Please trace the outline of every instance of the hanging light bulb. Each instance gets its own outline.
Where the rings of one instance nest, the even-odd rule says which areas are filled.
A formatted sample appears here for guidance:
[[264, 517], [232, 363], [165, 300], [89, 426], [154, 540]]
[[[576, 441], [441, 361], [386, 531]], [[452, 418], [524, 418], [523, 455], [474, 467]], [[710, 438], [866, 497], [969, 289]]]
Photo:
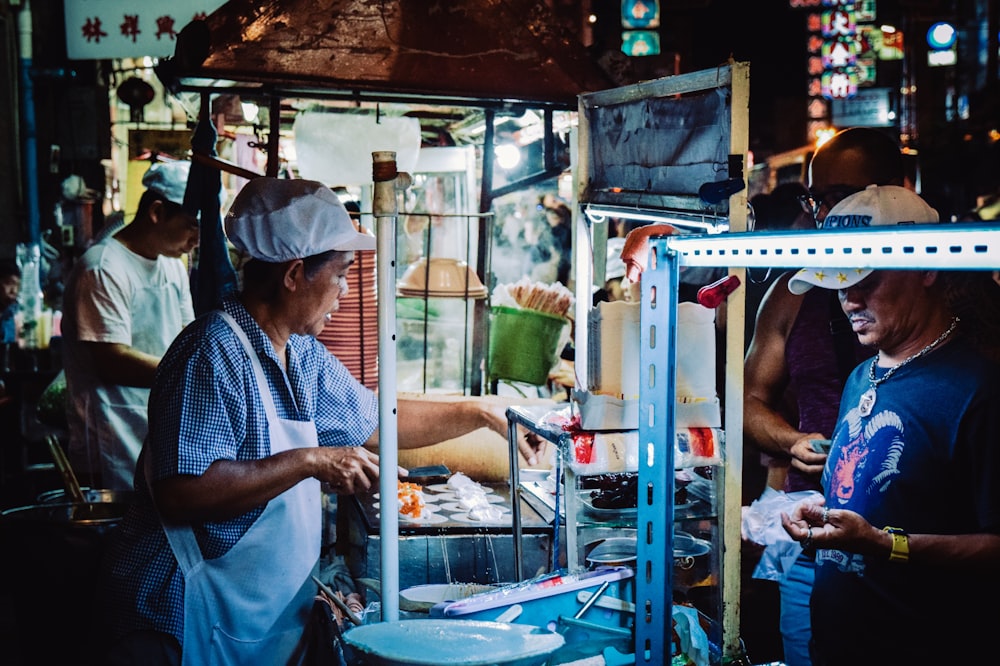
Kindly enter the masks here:
[[521, 158], [520, 150], [516, 145], [510, 144], [502, 144], [495, 147], [495, 154], [498, 166], [506, 170], [514, 169], [520, 162]]

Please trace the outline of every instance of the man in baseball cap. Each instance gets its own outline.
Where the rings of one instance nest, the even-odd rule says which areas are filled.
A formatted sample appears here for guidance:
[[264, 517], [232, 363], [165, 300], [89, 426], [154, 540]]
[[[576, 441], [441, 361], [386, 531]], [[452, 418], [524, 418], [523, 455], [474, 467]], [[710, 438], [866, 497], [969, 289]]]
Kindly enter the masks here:
[[162, 199], [179, 205], [183, 204], [190, 167], [190, 162], [185, 160], [178, 160], [169, 162], [157, 162], [152, 164], [143, 176], [142, 181], [143, 186], [157, 195]]
[[195, 319], [188, 270], [183, 260], [200, 242], [198, 217], [182, 208], [190, 162], [183, 161], [153, 163], [142, 178], [146, 189], [129, 224], [108, 225], [78, 260], [65, 284], [63, 325], [64, 368], [72, 404], [69, 414], [69, 454], [74, 468], [92, 487], [131, 490], [136, 462], [147, 430], [146, 409], [151, 384], [161, 356], [181, 329]]
[[[807, 609], [811, 629], [810, 656], [814, 665], [928, 663], [928, 654], [946, 654], [953, 663], [971, 664], [980, 661], [982, 648], [955, 637], [985, 635], [995, 630], [996, 616], [980, 612], [981, 600], [1000, 596], [1000, 536], [996, 527], [1000, 522], [1000, 461], [995, 446], [1000, 437], [1000, 410], [995, 409], [1000, 389], [1000, 368], [967, 338], [966, 323], [953, 308], [944, 271], [917, 269], [813, 269], [802, 270], [790, 283], [791, 291], [823, 287], [827, 296], [835, 294], [857, 340], [874, 352], [849, 373], [838, 403], [838, 417], [822, 472], [823, 497], [804, 500], [781, 518], [784, 529], [814, 560], [815, 575]], [[849, 228], [936, 223], [939, 216], [918, 195], [901, 187], [870, 187], [835, 204], [826, 219], [828, 226]], [[955, 586], [956, 572], [975, 570], [975, 586]], [[940, 498], [962, 498], [941, 504]]]
[[[929, 206], [919, 195], [904, 187], [889, 185], [880, 186], [872, 185], [861, 191], [847, 197], [832, 208], [821, 224], [824, 230], [848, 229], [909, 224], [939, 223], [939, 216], [936, 210]], [[798, 271], [789, 281], [788, 288], [793, 294], [802, 294], [816, 286], [831, 289], [846, 289], [856, 284], [871, 274], [874, 269], [858, 268], [805, 268]]]

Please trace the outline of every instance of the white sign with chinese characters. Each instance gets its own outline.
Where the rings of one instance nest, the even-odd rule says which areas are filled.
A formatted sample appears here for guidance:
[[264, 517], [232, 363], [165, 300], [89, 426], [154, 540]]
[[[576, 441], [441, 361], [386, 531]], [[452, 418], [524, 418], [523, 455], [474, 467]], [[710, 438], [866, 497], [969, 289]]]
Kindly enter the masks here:
[[65, 23], [68, 58], [75, 60], [139, 57], [169, 57], [174, 55], [177, 33], [193, 19], [204, 18], [223, 4], [226, 0], [172, 0], [168, 3], [152, 2], [137, 2], [133, 0], [65, 0]]

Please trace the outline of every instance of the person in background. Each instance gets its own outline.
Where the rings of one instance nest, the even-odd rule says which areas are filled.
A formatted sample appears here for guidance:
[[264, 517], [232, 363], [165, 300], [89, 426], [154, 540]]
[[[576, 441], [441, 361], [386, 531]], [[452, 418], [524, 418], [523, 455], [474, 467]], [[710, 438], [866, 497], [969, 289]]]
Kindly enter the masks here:
[[566, 203], [552, 194], [547, 194], [540, 197], [537, 206], [538, 210], [543, 212], [546, 224], [542, 227], [536, 239], [531, 243], [530, 258], [532, 266], [547, 264], [555, 264], [555, 281], [571, 288], [570, 282], [572, 263], [572, 211]]
[[[816, 229], [816, 222], [811, 213], [806, 211], [800, 202], [809, 195], [809, 189], [802, 183], [795, 181], [780, 184], [768, 193], [760, 193], [751, 198], [750, 202], [754, 215], [753, 231], [791, 231]], [[763, 276], [756, 275], [752, 268], [747, 270], [745, 317], [745, 343], [748, 348], [753, 336], [757, 311], [768, 288], [780, 275], [768, 268]], [[783, 490], [789, 462], [786, 456], [774, 456], [761, 451], [761, 463], [767, 470], [765, 484], [777, 490]], [[783, 408], [787, 422], [797, 421], [794, 404], [794, 397], [787, 394]]]
[[[801, 503], [781, 520], [787, 533], [817, 557], [811, 604], [814, 665], [930, 664], [939, 660], [957, 664], [982, 663], [998, 618], [992, 602], [1000, 595], [1000, 418], [1000, 369], [967, 340], [966, 325], [949, 307], [939, 270], [801, 269], [789, 282], [789, 290], [799, 293], [818, 287], [837, 295], [858, 339], [877, 353], [853, 370], [844, 388], [831, 449], [822, 474], [823, 499]], [[846, 227], [938, 222], [938, 213], [910, 190], [893, 186], [873, 186], [840, 201], [825, 218]]]
[[[340, 495], [369, 490], [378, 479], [378, 400], [315, 338], [347, 290], [345, 277], [356, 251], [376, 249], [374, 237], [357, 232], [339, 198], [323, 184], [301, 179], [258, 178], [243, 186], [224, 220], [228, 238], [241, 254], [247, 255], [241, 290], [182, 331], [163, 357], [150, 397], [149, 430], [136, 475], [137, 502], [128, 511], [110, 546], [103, 577], [105, 635], [112, 640], [105, 664], [299, 663], [304, 628], [317, 591], [313, 580], [321, 550], [321, 482]], [[452, 401], [398, 400], [398, 445], [407, 448], [426, 446], [484, 427], [507, 435], [506, 404], [463, 396]], [[545, 448], [543, 440], [523, 438], [519, 450], [532, 462]]]
[[189, 165], [186, 161], [153, 163], [142, 179], [146, 189], [139, 202], [135, 218], [111, 237], [86, 249], [68, 276], [64, 295], [63, 356], [68, 392], [69, 458], [79, 476], [93, 488], [132, 489], [136, 462], [147, 428], [147, 402], [154, 375], [161, 357], [173, 339], [194, 317], [188, 272], [182, 258], [194, 249], [199, 243], [198, 218], [182, 208]]
[[[777, 581], [752, 577], [764, 553], [764, 546], [745, 538], [741, 544], [741, 637], [749, 654], [757, 661], [780, 661], [783, 653], [780, 625], [780, 598]], [[752, 232], [779, 232], [815, 229], [815, 222], [811, 214], [805, 211], [800, 202], [808, 193], [807, 187], [799, 181], [780, 183], [771, 191], [754, 195], [749, 201], [753, 217]], [[787, 457], [770, 455], [748, 445], [743, 452], [743, 506], [749, 506], [768, 488], [783, 489], [789, 463]], [[765, 293], [781, 273], [771, 268], [747, 268], [746, 273], [744, 347], [749, 346], [754, 330], [756, 312]], [[787, 391], [780, 410], [788, 422], [797, 423], [794, 395]]]
[[[853, 334], [834, 294], [818, 290], [797, 295], [788, 290], [788, 281], [795, 272], [787, 272], [777, 278], [765, 294], [757, 312], [754, 332], [745, 357], [744, 433], [748, 442], [767, 455], [789, 461], [782, 491], [820, 491], [820, 474], [827, 455], [814, 450], [810, 441], [830, 438], [836, 421], [838, 400], [846, 377], [858, 362], [871, 355]], [[869, 128], [848, 128], [838, 133], [815, 151], [809, 167], [809, 196], [802, 200], [804, 209], [819, 228], [825, 226], [826, 214], [838, 200], [871, 184], [903, 184], [905, 171], [899, 147], [883, 133]], [[780, 621], [785, 662], [789, 666], [809, 666], [810, 627], [808, 609], [814, 568], [813, 553], [804, 552], [779, 582], [781, 608]], [[794, 396], [795, 404], [788, 408], [787, 396]], [[790, 415], [797, 415], [797, 422], [790, 421]]]
[[17, 343], [17, 334], [16, 317], [19, 307], [19, 298], [21, 282], [21, 271], [16, 261], [12, 259], [2, 259], [0, 263], [0, 341], [4, 344]]

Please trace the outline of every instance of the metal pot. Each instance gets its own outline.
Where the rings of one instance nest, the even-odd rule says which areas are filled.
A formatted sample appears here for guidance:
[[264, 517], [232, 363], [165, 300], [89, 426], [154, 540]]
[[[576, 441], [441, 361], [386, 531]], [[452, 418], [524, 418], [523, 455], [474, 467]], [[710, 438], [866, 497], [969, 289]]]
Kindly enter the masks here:
[[612, 537], [586, 544], [586, 561], [589, 567], [604, 566], [635, 566], [637, 545], [636, 537]]
[[[586, 544], [585, 548], [587, 564], [592, 567], [605, 565], [618, 566], [635, 566], [637, 547], [635, 537], [612, 537], [594, 541]], [[702, 539], [696, 538], [687, 532], [675, 531], [673, 547], [674, 565], [682, 569], [690, 569], [698, 558], [710, 552], [712, 544]]]
[[[22, 506], [0, 512], [0, 587], [9, 591], [19, 612], [17, 618], [17, 637], [23, 652], [37, 663], [90, 663], [80, 658], [91, 650], [91, 642], [97, 635], [90, 623], [94, 616], [74, 612], [72, 621], [60, 621], [61, 600], [71, 599], [83, 609], [97, 597], [100, 566], [110, 535], [124, 516], [128, 503], [114, 502], [74, 503], [64, 502]], [[60, 640], [52, 640], [53, 626], [59, 626]]]

